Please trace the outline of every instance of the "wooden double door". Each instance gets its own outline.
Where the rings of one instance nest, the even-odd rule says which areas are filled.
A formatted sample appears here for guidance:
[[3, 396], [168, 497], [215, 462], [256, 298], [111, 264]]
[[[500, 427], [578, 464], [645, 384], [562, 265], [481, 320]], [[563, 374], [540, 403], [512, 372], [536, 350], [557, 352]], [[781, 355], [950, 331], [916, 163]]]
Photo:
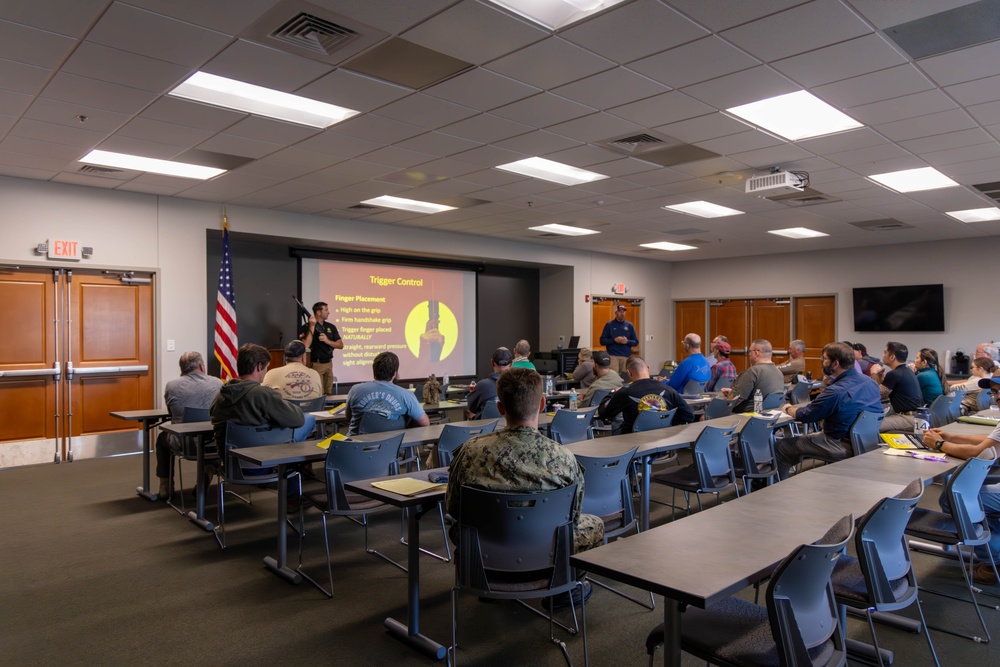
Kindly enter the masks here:
[[675, 315], [677, 335], [677, 361], [683, 359], [684, 353], [681, 341], [687, 333], [696, 333], [703, 338], [703, 354], [708, 355], [711, 340], [717, 335], [726, 335], [732, 348], [731, 359], [739, 372], [748, 367], [748, 347], [754, 339], [764, 339], [770, 341], [774, 351], [773, 360], [779, 365], [788, 359], [788, 347], [793, 337], [806, 341], [806, 368], [818, 377], [821, 373], [821, 352], [824, 345], [835, 340], [836, 305], [834, 296], [815, 297], [786, 297], [676, 302]]
[[0, 320], [0, 467], [104, 456], [138, 451], [140, 441], [136, 428], [109, 416], [109, 411], [151, 409], [154, 403], [153, 342], [153, 276], [72, 269], [0, 267], [0, 299], [6, 316]]

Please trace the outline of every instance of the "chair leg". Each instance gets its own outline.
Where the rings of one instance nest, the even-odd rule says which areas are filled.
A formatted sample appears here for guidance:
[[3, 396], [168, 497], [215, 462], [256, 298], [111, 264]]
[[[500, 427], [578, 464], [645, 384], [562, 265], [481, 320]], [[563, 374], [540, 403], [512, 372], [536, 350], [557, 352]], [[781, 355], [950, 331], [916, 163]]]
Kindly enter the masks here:
[[922, 609], [919, 596], [915, 601], [921, 624], [923, 627], [924, 632], [928, 645], [930, 651], [936, 667], [940, 667], [940, 664], [930, 634]]
[[646, 609], [651, 610], [655, 609], [655, 601], [652, 592], [646, 592], [649, 595], [650, 601], [648, 605], [643, 601], [631, 596], [624, 592], [591, 577], [587, 579], [594, 585], [598, 586], [639, 605]]
[[361, 523], [364, 529], [364, 545], [366, 553], [379, 557], [407, 573], [408, 571], [407, 567], [392, 559], [386, 555], [369, 546], [368, 531], [368, 524], [367, 515], [362, 515], [362, 519]]
[[227, 547], [225, 532], [224, 493], [224, 483], [221, 474], [217, 486], [218, 520], [218, 526], [215, 534], [221, 549], [225, 550]]
[[882, 657], [872, 616], [872, 611], [870, 608], [866, 610], [866, 617], [872, 638], [876, 658], [880, 667], [885, 667]]
[[326, 512], [321, 512], [324, 542], [329, 581], [329, 589], [325, 589], [314, 579], [307, 574], [303, 567], [303, 539], [304, 535], [300, 533], [299, 546], [299, 559], [296, 571], [300, 574], [310, 583], [323, 593], [328, 598], [333, 598], [333, 584], [332, 567], [328, 537], [327, 516]]
[[955, 549], [958, 559], [963, 577], [970, 594], [971, 600], [940, 591], [926, 588], [921, 588], [924, 592], [965, 602], [971, 602], [976, 612], [984, 632], [985, 638], [978, 636], [965, 634], [942, 627], [925, 625], [925, 628], [934, 629], [952, 635], [969, 639], [978, 643], [989, 643], [991, 638], [986, 624], [980, 609], [981, 606], [976, 597], [976, 589], [973, 585], [970, 573], [966, 568], [961, 549]]
[[457, 601], [458, 589], [453, 587], [451, 591], [451, 610], [452, 632], [452, 642], [448, 652], [449, 660], [449, 667], [454, 667], [457, 663]]

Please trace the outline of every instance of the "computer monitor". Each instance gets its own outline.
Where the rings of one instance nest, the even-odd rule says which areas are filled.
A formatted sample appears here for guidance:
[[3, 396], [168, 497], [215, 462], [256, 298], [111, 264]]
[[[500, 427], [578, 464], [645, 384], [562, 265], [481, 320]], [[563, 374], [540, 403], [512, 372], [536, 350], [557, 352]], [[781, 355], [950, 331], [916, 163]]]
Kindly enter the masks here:
[[575, 335], [570, 337], [568, 349], [577, 349], [579, 344], [580, 336]]

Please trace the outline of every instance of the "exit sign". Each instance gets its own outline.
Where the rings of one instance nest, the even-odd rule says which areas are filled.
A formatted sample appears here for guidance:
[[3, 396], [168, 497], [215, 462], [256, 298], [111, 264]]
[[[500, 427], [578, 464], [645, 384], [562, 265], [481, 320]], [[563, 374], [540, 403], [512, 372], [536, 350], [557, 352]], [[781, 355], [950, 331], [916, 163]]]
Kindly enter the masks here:
[[48, 259], [81, 260], [81, 247], [78, 241], [64, 240], [50, 240], [48, 244]]
[[615, 283], [612, 287], [612, 293], [616, 295], [623, 295], [627, 293], [627, 286], [623, 283]]

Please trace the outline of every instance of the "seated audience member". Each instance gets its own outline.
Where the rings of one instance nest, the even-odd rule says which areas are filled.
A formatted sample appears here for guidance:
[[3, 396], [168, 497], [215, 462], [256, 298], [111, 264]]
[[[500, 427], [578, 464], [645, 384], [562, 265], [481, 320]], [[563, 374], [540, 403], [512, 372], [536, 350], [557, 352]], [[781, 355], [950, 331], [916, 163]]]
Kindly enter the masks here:
[[987, 357], [1000, 365], [1000, 353], [996, 344], [987, 342], [985, 342], [978, 345], [972, 358]]
[[284, 351], [285, 365], [280, 367], [268, 370], [263, 379], [262, 385], [277, 390], [285, 399], [296, 400], [305, 400], [318, 398], [323, 395], [323, 383], [318, 372], [305, 366], [304, 362], [307, 350], [303, 341], [295, 340], [287, 344]]
[[914, 369], [920, 388], [924, 403], [929, 406], [938, 397], [947, 392], [949, 386], [942, 368], [939, 363], [937, 352], [929, 348], [923, 348], [917, 354], [914, 361]]
[[950, 390], [966, 392], [963, 397], [961, 409], [963, 415], [973, 414], [979, 411], [979, 380], [997, 375], [999, 367], [987, 356], [975, 358], [972, 363], [972, 375], [967, 381], [950, 384]]
[[[220, 379], [208, 375], [202, 355], [196, 351], [189, 351], [181, 355], [179, 362], [181, 376], [167, 382], [164, 393], [165, 406], [170, 413], [171, 422], [183, 423], [184, 408], [192, 408], [209, 409], [222, 384]], [[156, 475], [159, 481], [158, 498], [165, 498], [170, 494], [169, 479], [172, 451], [168, 444], [175, 436], [162, 430], [156, 439]]]
[[[584, 471], [570, 450], [540, 433], [538, 429], [538, 414], [545, 406], [542, 377], [530, 369], [513, 368], [501, 374], [496, 383], [498, 407], [506, 422], [505, 429], [473, 438], [460, 447], [451, 463], [446, 498], [446, 512], [453, 517], [460, 517], [460, 487], [467, 486], [496, 492], [525, 493], [554, 490], [577, 484], [576, 493], [571, 517], [574, 523], [574, 552], [584, 551], [603, 544], [604, 523], [599, 517], [580, 513], [584, 491]], [[453, 543], [458, 544], [458, 527], [453, 525], [450, 533]]]
[[[1000, 484], [990, 483], [988, 479], [979, 492], [979, 499], [986, 514], [991, 536], [988, 543], [974, 547], [975, 559], [972, 574], [975, 583], [982, 585], [996, 585], [998, 580], [989, 562], [991, 555], [994, 562], [1000, 561]], [[1000, 447], [1000, 424], [990, 434], [984, 437], [980, 435], [963, 435], [950, 433], [940, 429], [929, 429], [924, 432], [924, 443], [932, 449], [960, 459], [969, 459], [977, 456], [989, 447]], [[995, 400], [1000, 398], [1000, 378], [993, 377], [980, 379], [978, 384], [980, 388], [989, 389]], [[949, 500], [943, 493], [938, 501], [945, 512], [950, 512]]]
[[348, 435], [358, 435], [362, 418], [365, 412], [376, 413], [388, 419], [407, 418], [407, 426], [428, 426], [429, 420], [414, 392], [394, 384], [399, 368], [399, 359], [395, 353], [386, 351], [380, 353], [374, 358], [372, 366], [374, 380], [354, 385], [348, 393], [345, 416], [349, 421]]
[[776, 367], [782, 374], [785, 383], [790, 383], [799, 375], [805, 373], [805, 358], [806, 346], [803, 340], [796, 340], [790, 341], [788, 351], [790, 359], [784, 363]]
[[514, 360], [512, 364], [512, 368], [527, 368], [535, 371], [535, 366], [529, 359], [531, 352], [530, 345], [527, 340], [522, 339], [517, 342], [514, 347]]
[[708, 392], [715, 391], [718, 381], [723, 378], [735, 379], [737, 375], [737, 371], [735, 366], [730, 359], [731, 348], [728, 342], [723, 341], [713, 342], [714, 355], [716, 358], [716, 363], [711, 366], [710, 378], [705, 387]]
[[216, 443], [225, 443], [226, 423], [231, 422], [243, 425], [268, 425], [279, 428], [292, 428], [294, 441], [304, 441], [315, 427], [315, 417], [305, 414], [296, 406], [283, 399], [279, 393], [260, 384], [270, 363], [270, 353], [260, 345], [249, 343], [240, 346], [237, 357], [238, 379], [232, 379], [222, 386], [211, 405], [210, 411]]
[[585, 347], [580, 350], [578, 357], [578, 362], [572, 373], [572, 379], [580, 383], [582, 389], [588, 389], [597, 377], [594, 369], [593, 354], [592, 349]]
[[667, 382], [668, 386], [679, 392], [683, 391], [687, 382], [693, 380], [700, 382], [707, 382], [712, 375], [706, 359], [701, 352], [701, 339], [699, 335], [690, 332], [684, 338], [682, 342], [684, 350], [688, 356], [677, 366]]
[[854, 350], [842, 343], [830, 343], [824, 347], [822, 354], [823, 373], [833, 378], [830, 384], [809, 403], [796, 406], [787, 404], [781, 409], [793, 418], [803, 423], [823, 422], [823, 431], [795, 438], [787, 438], [778, 441], [775, 448], [779, 478], [786, 479], [790, 469], [808, 455], [815, 454], [831, 459], [842, 459], [853, 455], [849, 435], [850, 427], [861, 412], [882, 413], [878, 384], [854, 370]]
[[711, 368], [713, 368], [720, 358], [717, 352], [719, 343], [724, 342], [728, 344], [728, 338], [723, 335], [719, 335], [712, 339], [710, 346], [710, 354], [705, 358]]
[[626, 365], [626, 371], [631, 381], [629, 385], [618, 390], [612, 394], [598, 412], [599, 417], [606, 420], [611, 420], [619, 414], [623, 415], [623, 421], [618, 433], [631, 433], [636, 419], [642, 410], [668, 411], [676, 407], [677, 411], [673, 424], [686, 424], [694, 421], [694, 414], [692, 409], [676, 390], [649, 376], [649, 367], [642, 358], [632, 355]]
[[596, 377], [594, 381], [586, 391], [579, 403], [580, 407], [589, 407], [594, 396], [597, 391], [602, 390], [614, 391], [623, 385], [623, 381], [620, 375], [611, 369], [612, 363], [611, 356], [605, 351], [599, 350], [593, 353], [593, 361]]
[[[861, 364], [857, 355], [855, 355], [855, 359], [854, 366], [855, 370], [859, 373], [864, 374], [862, 364]], [[854, 344], [849, 341], [840, 341], [843, 343], [853, 350]]]
[[513, 360], [513, 355], [507, 347], [499, 347], [492, 353], [491, 364], [493, 371], [488, 377], [479, 381], [467, 397], [466, 417], [470, 419], [477, 419], [481, 418], [483, 410], [488, 403], [497, 399], [496, 383], [502, 373], [509, 369]]
[[888, 400], [891, 409], [886, 415], [881, 427], [881, 431], [909, 431], [913, 429], [913, 416], [915, 411], [923, 405], [923, 398], [918, 380], [906, 363], [908, 349], [903, 343], [889, 341], [883, 353], [882, 365], [875, 364], [871, 369], [871, 378], [878, 383], [882, 400]]
[[750, 411], [754, 409], [755, 392], [760, 391], [762, 399], [772, 393], [784, 393], [784, 380], [782, 374], [772, 362], [772, 347], [769, 341], [762, 339], [754, 339], [748, 350], [750, 367], [738, 375], [731, 388], [722, 389], [723, 395], [728, 399], [735, 401], [733, 411], [737, 413]]
[[853, 347], [856, 360], [860, 366], [863, 374], [870, 377], [871, 371], [871, 367], [880, 361], [868, 354], [866, 346], [860, 343], [854, 343], [852, 347]]

